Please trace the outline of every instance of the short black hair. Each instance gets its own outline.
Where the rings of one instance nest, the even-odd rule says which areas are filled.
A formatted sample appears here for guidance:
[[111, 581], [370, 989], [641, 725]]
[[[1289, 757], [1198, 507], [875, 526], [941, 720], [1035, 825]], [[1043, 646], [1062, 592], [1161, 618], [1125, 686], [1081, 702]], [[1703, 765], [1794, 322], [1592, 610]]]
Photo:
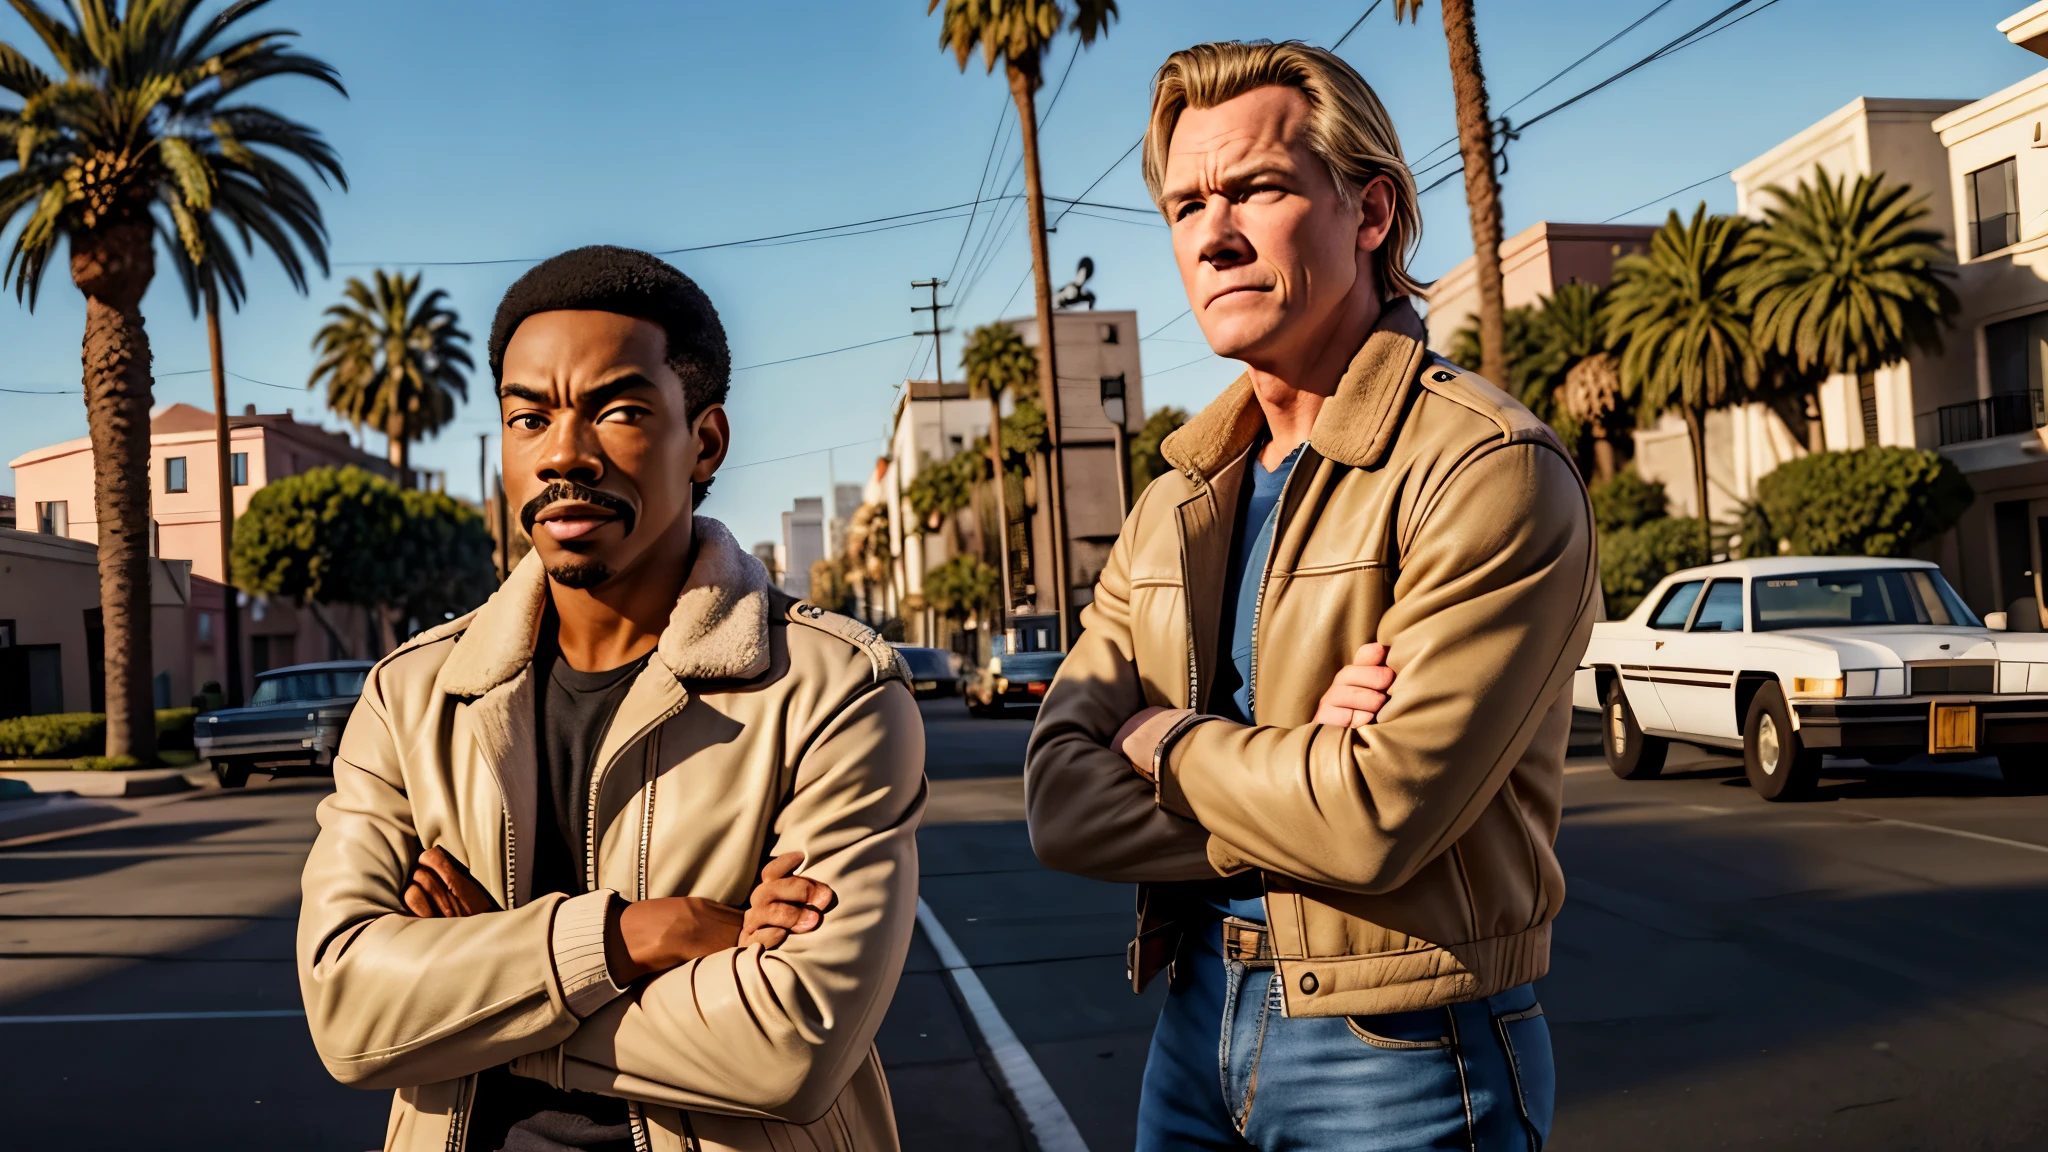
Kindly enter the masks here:
[[647, 252], [614, 246], [596, 245], [569, 250], [540, 263], [516, 280], [500, 302], [493, 321], [488, 352], [494, 382], [502, 383], [503, 357], [512, 335], [523, 321], [536, 313], [564, 310], [604, 311], [644, 320], [663, 328], [667, 341], [666, 362], [683, 382], [688, 415], [693, 418], [707, 407], [725, 402], [730, 385], [731, 361], [726, 335], [716, 310], [702, 288], [679, 270]]

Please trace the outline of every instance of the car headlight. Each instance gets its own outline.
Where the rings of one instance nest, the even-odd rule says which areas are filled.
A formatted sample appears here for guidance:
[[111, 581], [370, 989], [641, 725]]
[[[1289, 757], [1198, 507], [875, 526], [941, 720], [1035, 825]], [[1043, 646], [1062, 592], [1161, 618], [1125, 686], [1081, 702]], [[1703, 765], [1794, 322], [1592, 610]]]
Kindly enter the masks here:
[[1845, 685], [1843, 678], [1794, 677], [1792, 683], [1792, 694], [1796, 696], [1827, 698], [1841, 698], [1844, 694]]

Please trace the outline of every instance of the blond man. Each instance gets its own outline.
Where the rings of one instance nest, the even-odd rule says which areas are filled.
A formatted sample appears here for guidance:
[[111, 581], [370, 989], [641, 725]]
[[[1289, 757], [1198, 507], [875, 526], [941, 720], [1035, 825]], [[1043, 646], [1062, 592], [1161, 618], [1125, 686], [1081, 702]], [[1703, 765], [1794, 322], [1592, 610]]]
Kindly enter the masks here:
[[1190, 305], [1212, 349], [1245, 364], [1246, 374], [1162, 446], [1174, 469], [1148, 487], [1125, 525], [1031, 741], [1026, 774], [1030, 831], [1039, 858], [1055, 868], [1140, 885], [1138, 929], [1129, 957], [1134, 986], [1173, 973], [1147, 1065], [1139, 1114], [1140, 1149], [1537, 1149], [1548, 1136], [1554, 1083], [1548, 1035], [1531, 982], [1547, 971], [1551, 921], [1564, 899], [1555, 853], [1571, 675], [1589, 635], [1596, 586], [1589, 507], [1574, 465], [1547, 427], [1500, 390], [1430, 352], [1410, 297], [1421, 288], [1404, 266], [1420, 227], [1414, 185], [1389, 118], [1368, 85], [1334, 54], [1298, 44], [1211, 43], [1173, 54], [1158, 74], [1144, 153], [1146, 183], [1167, 220]]

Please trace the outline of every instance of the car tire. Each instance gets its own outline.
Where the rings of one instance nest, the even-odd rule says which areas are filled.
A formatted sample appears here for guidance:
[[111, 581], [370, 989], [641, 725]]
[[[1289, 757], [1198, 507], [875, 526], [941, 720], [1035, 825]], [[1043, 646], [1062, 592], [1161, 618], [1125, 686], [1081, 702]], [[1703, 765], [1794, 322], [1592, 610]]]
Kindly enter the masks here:
[[1745, 773], [1754, 792], [1766, 801], [1798, 800], [1812, 794], [1818, 782], [1822, 753], [1805, 748], [1791, 722], [1791, 716], [1781, 686], [1773, 681], [1759, 688], [1749, 706], [1743, 729], [1743, 760]]
[[1648, 780], [1660, 776], [1668, 752], [1669, 740], [1643, 735], [1621, 683], [1617, 678], [1610, 687], [1602, 718], [1602, 745], [1610, 770], [1619, 778], [1627, 780]]
[[231, 759], [216, 759], [211, 763], [217, 780], [222, 788], [241, 788], [246, 786], [250, 773], [249, 767], [243, 762]]
[[2004, 779], [2008, 786], [2017, 791], [2030, 794], [2048, 791], [2048, 756], [2037, 750], [2011, 750], [1998, 753], [1998, 759]]

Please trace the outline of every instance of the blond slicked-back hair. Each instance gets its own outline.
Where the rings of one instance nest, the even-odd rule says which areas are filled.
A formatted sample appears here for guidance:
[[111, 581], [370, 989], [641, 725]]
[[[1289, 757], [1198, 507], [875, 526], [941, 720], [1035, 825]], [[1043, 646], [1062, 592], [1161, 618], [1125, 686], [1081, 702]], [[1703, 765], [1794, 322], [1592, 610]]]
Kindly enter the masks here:
[[1202, 44], [1173, 53], [1155, 76], [1151, 114], [1143, 146], [1143, 177], [1157, 207], [1166, 210], [1161, 198], [1170, 140], [1180, 117], [1185, 110], [1211, 108], [1261, 87], [1282, 86], [1300, 90], [1310, 106], [1306, 144], [1324, 162], [1342, 195], [1357, 196], [1374, 177], [1388, 176], [1393, 186], [1393, 220], [1385, 240], [1374, 254], [1375, 279], [1382, 299], [1421, 294], [1425, 285], [1410, 274], [1406, 264], [1419, 240], [1421, 224], [1416, 187], [1388, 113], [1366, 81], [1335, 53], [1296, 41], [1246, 43], [1231, 41]]

